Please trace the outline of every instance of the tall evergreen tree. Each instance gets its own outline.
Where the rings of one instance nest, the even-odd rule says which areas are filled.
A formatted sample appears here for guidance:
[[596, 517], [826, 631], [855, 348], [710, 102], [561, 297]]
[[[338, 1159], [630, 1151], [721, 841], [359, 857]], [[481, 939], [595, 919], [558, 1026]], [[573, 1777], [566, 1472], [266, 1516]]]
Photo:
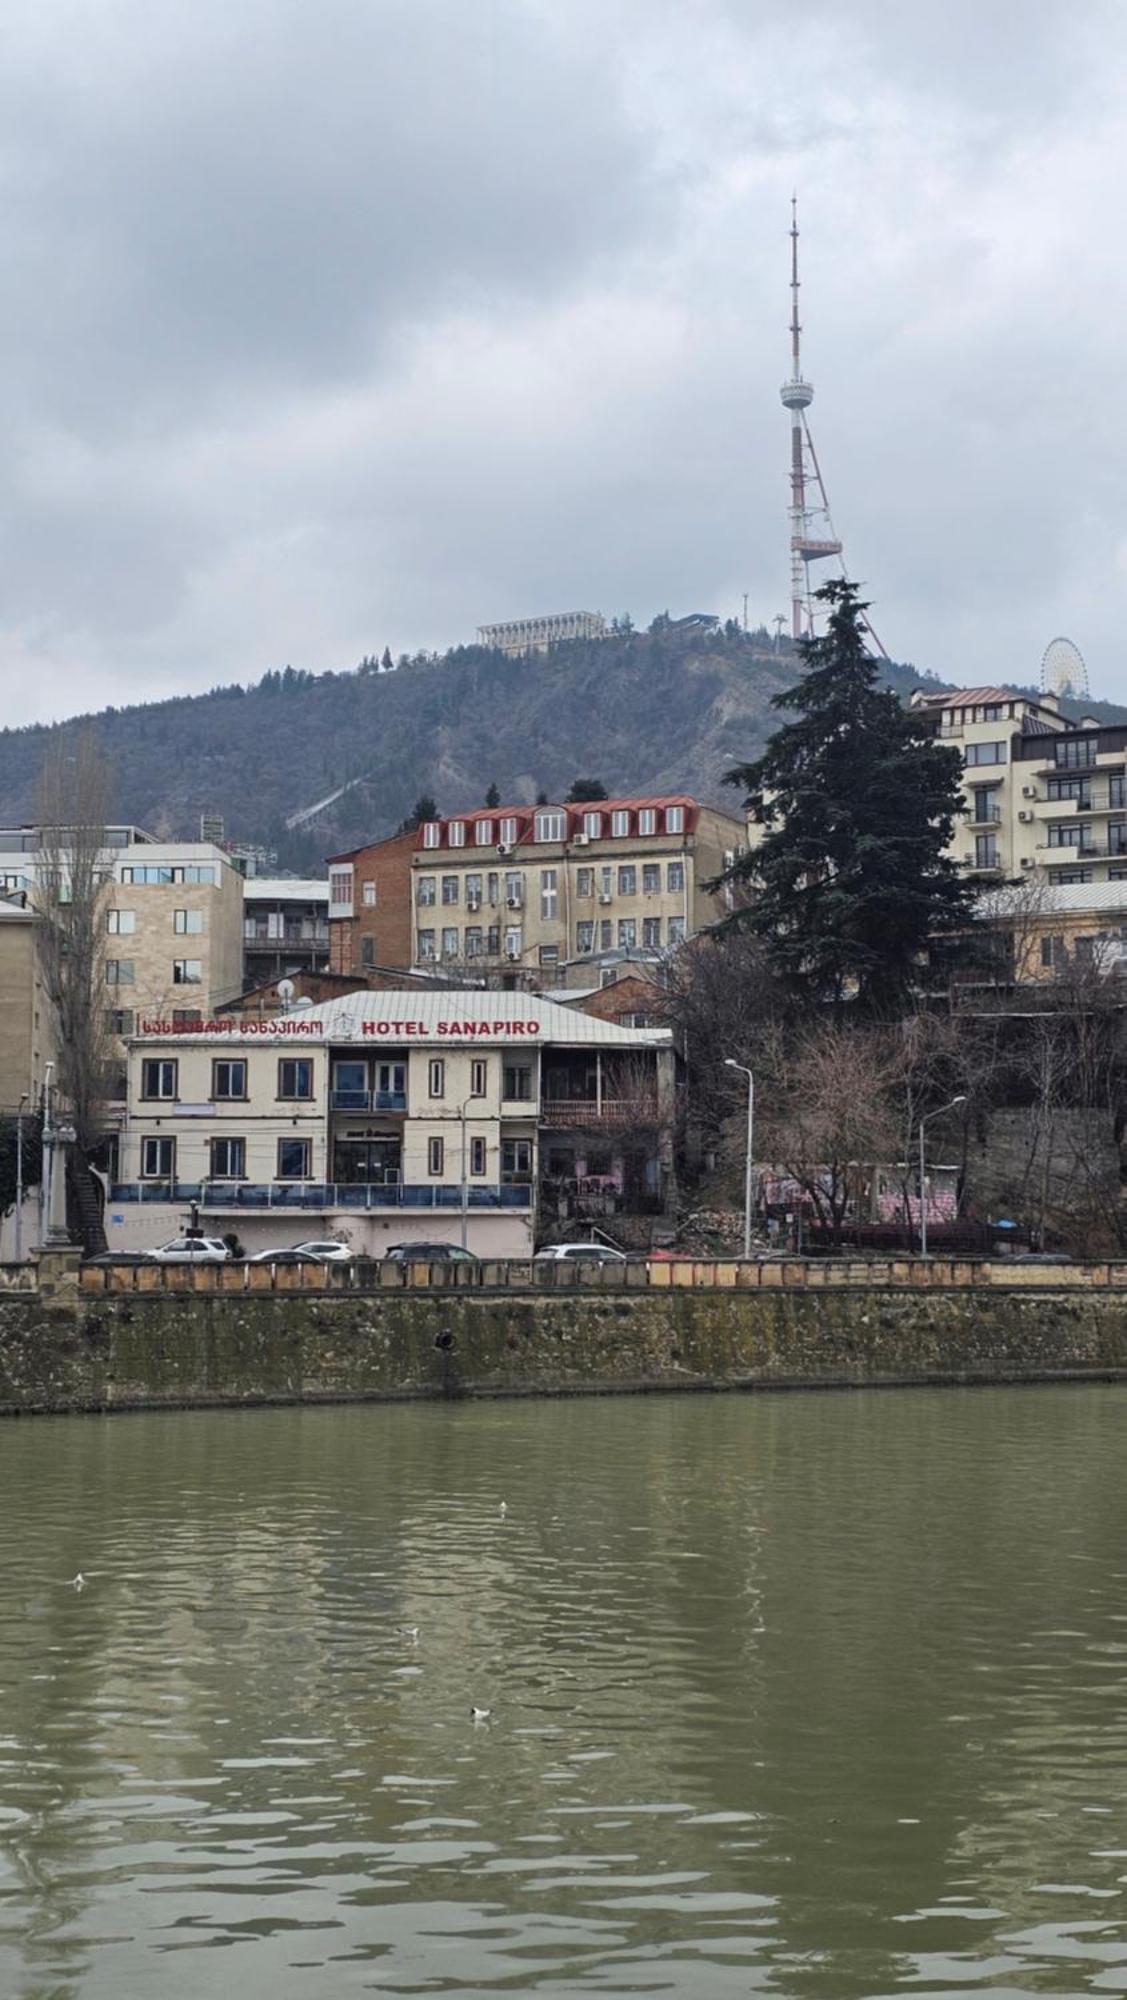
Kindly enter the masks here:
[[795, 686], [774, 697], [774, 705], [797, 716], [777, 730], [760, 759], [729, 771], [726, 781], [743, 789], [752, 819], [763, 829], [762, 838], [722, 878], [750, 890], [749, 900], [726, 921], [762, 936], [776, 970], [812, 1001], [856, 1001], [878, 1011], [901, 1003], [930, 937], [967, 925], [973, 890], [946, 852], [962, 802], [959, 752], [934, 740], [919, 717], [878, 684], [878, 664], [866, 651], [863, 612], [854, 584], [833, 580], [817, 593], [830, 609], [826, 634], [799, 643], [806, 671]]
[[495, 781], [490, 783], [484, 802], [487, 808], [494, 809], [501, 804], [501, 794]]
[[608, 794], [604, 783], [599, 779], [580, 776], [575, 779], [564, 803], [596, 802], [607, 799]]

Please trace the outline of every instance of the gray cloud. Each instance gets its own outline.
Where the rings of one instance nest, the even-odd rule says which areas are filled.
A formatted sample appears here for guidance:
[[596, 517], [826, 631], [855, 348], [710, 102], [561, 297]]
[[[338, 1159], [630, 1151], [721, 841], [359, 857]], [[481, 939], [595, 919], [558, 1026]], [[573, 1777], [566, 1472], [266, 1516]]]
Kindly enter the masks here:
[[487, 618], [581, 603], [646, 618], [664, 605], [773, 614], [786, 599], [785, 426], [776, 391], [786, 365], [786, 203], [795, 184], [802, 199], [805, 319], [815, 427], [840, 528], [890, 649], [958, 678], [1033, 677], [1045, 640], [1062, 628], [1084, 647], [1096, 691], [1127, 698], [1119, 650], [1127, 575], [1120, 478], [1118, 332], [1127, 284], [1115, 252], [1124, 176], [1124, 23], [1104, 0], [990, 9], [955, 0], [936, 16], [874, 0], [812, 0], [800, 24], [783, 0], [429, 0], [150, 7], [126, 0], [90, 15], [26, 3], [9, 11], [0, 57], [0, 382], [0, 653], [10, 721], [255, 676], [275, 663], [344, 666], [374, 646], [445, 645]]

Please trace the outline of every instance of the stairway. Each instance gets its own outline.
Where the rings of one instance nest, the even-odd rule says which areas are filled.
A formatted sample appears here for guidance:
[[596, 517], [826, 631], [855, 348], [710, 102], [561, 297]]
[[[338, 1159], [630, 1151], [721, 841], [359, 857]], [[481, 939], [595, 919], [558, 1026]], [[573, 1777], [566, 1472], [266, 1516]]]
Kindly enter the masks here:
[[105, 1254], [108, 1248], [104, 1222], [102, 1186], [82, 1160], [72, 1158], [69, 1164], [67, 1187], [68, 1211], [72, 1234], [81, 1244], [86, 1258]]

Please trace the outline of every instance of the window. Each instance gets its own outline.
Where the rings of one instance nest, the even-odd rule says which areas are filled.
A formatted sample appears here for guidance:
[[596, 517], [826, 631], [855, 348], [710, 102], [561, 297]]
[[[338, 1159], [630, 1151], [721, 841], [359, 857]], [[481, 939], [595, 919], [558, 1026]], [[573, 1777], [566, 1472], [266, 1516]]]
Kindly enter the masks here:
[[504, 934], [504, 952], [506, 957], [511, 960], [518, 960], [522, 954], [522, 932], [520, 928], [515, 926], [506, 926]]
[[143, 1178], [171, 1180], [175, 1178], [176, 1144], [175, 1138], [163, 1136], [148, 1136], [142, 1139], [141, 1154], [141, 1174]]
[[1003, 764], [1007, 761], [1007, 743], [1003, 740], [966, 745], [964, 756], [964, 763], [967, 767]]
[[661, 937], [661, 918], [643, 918], [642, 925], [642, 942], [644, 947], [648, 949], [660, 949]]
[[488, 846], [493, 844], [493, 819], [486, 818], [476, 822], [475, 831], [475, 842], [477, 846]]
[[[403, 1061], [381, 1062], [377, 1067], [377, 1109], [398, 1108], [405, 1108], [406, 1082], [406, 1065]], [[388, 1097], [404, 1101], [403, 1106], [394, 1104], [388, 1105], [382, 1101]]]
[[181, 1030], [201, 1027], [203, 1016], [197, 1007], [187, 1009], [173, 1009], [172, 1020], [174, 1028]]
[[342, 907], [352, 910], [352, 872], [349, 868], [339, 870], [331, 869], [329, 876], [329, 896], [330, 904], [335, 907]]
[[638, 831], [640, 835], [654, 835], [656, 831], [656, 810], [652, 808], [641, 808], [638, 815]]
[[554, 868], [540, 870], [540, 892], [541, 916], [543, 920], [553, 920], [557, 917], [558, 894], [558, 871]]
[[1090, 807], [1092, 800], [1090, 779], [1086, 777], [1061, 778], [1052, 776], [1047, 782], [1047, 797], [1049, 801], [1074, 800], [1086, 807]]
[[376, 940], [373, 934], [368, 934], [361, 937], [361, 966], [366, 969], [373, 969], [376, 964]]
[[106, 1010], [105, 1016], [107, 1032], [112, 1036], [129, 1037], [134, 1031], [134, 1010], [126, 1009], [112, 1008]]
[[1090, 829], [1082, 824], [1051, 824], [1047, 827], [1047, 844], [1050, 848], [1069, 847], [1082, 847], [1090, 842]]
[[685, 940], [685, 921], [683, 917], [671, 917], [668, 921], [667, 937], [670, 947]]
[[[174, 883], [206, 884], [214, 887], [218, 878], [215, 866], [203, 864], [182, 866], [158, 865], [138, 865], [122, 866], [119, 878], [123, 884], [152, 886]], [[346, 893], [345, 900], [350, 900], [350, 888]]]
[[216, 1059], [212, 1065], [212, 1097], [214, 1101], [231, 1100], [245, 1100], [247, 1095], [247, 1065], [245, 1059]]
[[110, 935], [130, 935], [135, 933], [135, 914], [132, 910], [116, 909], [110, 909], [107, 913], [107, 930]]
[[182, 959], [173, 961], [173, 983], [178, 985], [189, 984], [199, 984], [202, 980], [202, 962], [194, 959]]
[[487, 1143], [484, 1136], [472, 1136], [470, 1140], [470, 1158], [469, 1169], [472, 1176], [485, 1176], [487, 1169]]
[[1121, 820], [1110, 820], [1108, 826], [1108, 851], [1109, 855], [1121, 856], [1127, 854], [1127, 821]]
[[131, 985], [135, 982], [134, 961], [110, 959], [105, 962], [105, 980], [110, 986]]
[[594, 869], [589, 866], [580, 866], [576, 872], [576, 892], [578, 898], [590, 898], [594, 893]]
[[603, 814], [596, 811], [588, 811], [583, 814], [583, 830], [589, 839], [597, 839], [601, 837], [603, 828]]
[[1093, 871], [1089, 868], [1062, 868], [1053, 878], [1058, 884], [1074, 886], [1090, 884], [1093, 879]]
[[456, 875], [444, 875], [441, 880], [441, 895], [443, 905], [450, 906], [458, 903], [460, 891], [459, 886], [460, 878]]
[[606, 866], [600, 870], [600, 896], [602, 900], [610, 901], [613, 893], [613, 868]]
[[1108, 780], [1109, 787], [1108, 794], [1108, 802], [1110, 808], [1117, 809], [1127, 806], [1127, 780], [1123, 771], [1114, 771], [1109, 773]]
[[277, 1097], [282, 1100], [311, 1100], [313, 1095], [313, 1066], [311, 1058], [296, 1059], [280, 1059], [278, 1066], [278, 1078]]
[[500, 879], [498, 873], [494, 871], [489, 873], [487, 877], [487, 899], [490, 906], [495, 908], [498, 904], [500, 897]]
[[417, 901], [420, 906], [433, 906], [436, 901], [436, 879], [433, 875], [419, 876], [417, 891]]
[[440, 1099], [444, 1097], [445, 1091], [445, 1064], [444, 1059], [432, 1059], [429, 1064], [428, 1076], [429, 1080], [429, 1096], [433, 1099]]
[[501, 1181], [506, 1184], [524, 1184], [530, 1180], [532, 1168], [532, 1142], [527, 1139], [504, 1139], [501, 1145]]
[[505, 1062], [503, 1069], [503, 1096], [506, 1101], [530, 1102], [532, 1098], [532, 1064], [525, 1062]]
[[437, 848], [440, 844], [440, 825], [435, 822], [424, 823], [423, 832], [423, 846], [427, 849]]
[[983, 723], [999, 722], [1002, 718], [1002, 709], [1000, 705], [994, 704], [988, 704], [983, 706], [980, 712], [980, 718]]
[[600, 950], [608, 950], [612, 948], [613, 940], [613, 922], [609, 919], [600, 920]]
[[661, 873], [660, 864], [656, 863], [643, 864], [642, 877], [643, 892], [648, 895], [660, 893], [661, 883]]
[[629, 835], [630, 829], [630, 814], [628, 810], [618, 809], [611, 813], [611, 827], [612, 835], [616, 837], [625, 837]]
[[432, 961], [435, 956], [435, 931], [431, 929], [419, 929], [417, 933], [417, 958], [419, 962]]
[[456, 927], [443, 928], [441, 935], [441, 952], [443, 958], [449, 960], [454, 959], [458, 956], [459, 942], [459, 933]]
[[1054, 761], [1058, 769], [1063, 768], [1081, 769], [1093, 766], [1097, 760], [1098, 738], [1089, 737], [1076, 740], [1057, 740], [1053, 746]]
[[460, 820], [451, 820], [448, 824], [448, 846], [460, 848], [465, 845], [465, 822]]
[[370, 879], [363, 882], [362, 889], [362, 898], [364, 906], [371, 908], [377, 906], [377, 882]]
[[483, 930], [480, 925], [468, 925], [464, 933], [465, 955], [467, 959], [475, 959], [483, 956], [484, 948], [484, 939]]
[[519, 871], [510, 871], [505, 874], [505, 905], [513, 909], [521, 907], [523, 900], [523, 877]]
[[1040, 941], [1040, 960], [1043, 968], [1051, 969], [1066, 962], [1066, 954], [1063, 936], [1043, 936]]
[[637, 891], [637, 874], [636, 867], [632, 865], [619, 866], [617, 887], [619, 896], [634, 896]]
[[538, 951], [538, 963], [541, 968], [554, 969], [559, 963], [559, 947], [555, 945], [541, 945]]
[[515, 817], [505, 817], [500, 820], [499, 827], [499, 840], [500, 844], [511, 846], [516, 844], [517, 836], [517, 821]]
[[479, 908], [482, 900], [482, 877], [480, 873], [468, 873], [465, 878], [466, 903], [469, 908]]
[[975, 837], [975, 868], [995, 868], [999, 866], [999, 854], [996, 837], [991, 834], [980, 834]]
[[563, 812], [556, 810], [546, 810], [535, 813], [535, 838], [537, 842], [561, 841], [565, 838], [566, 820]]
[[178, 1064], [176, 1060], [160, 1059], [145, 1059], [141, 1066], [141, 1096], [145, 1099], [173, 1099], [177, 1098], [178, 1076]]
[[677, 834], [684, 832], [684, 808], [679, 805], [666, 807], [665, 814], [665, 823], [666, 833]]
[[178, 934], [198, 935], [204, 932], [204, 919], [202, 911], [183, 909], [173, 912], [173, 931]]
[[684, 863], [679, 861], [668, 863], [666, 873], [666, 886], [669, 893], [683, 893], [685, 882]]
[[618, 926], [618, 945], [620, 949], [633, 949], [636, 944], [636, 922], [634, 918], [619, 919]]
[[593, 921], [582, 921], [577, 924], [576, 937], [576, 947], [578, 954], [583, 955], [592, 952], [594, 945], [594, 936], [595, 926]]
[[487, 1090], [487, 1062], [483, 1059], [472, 1059], [470, 1069], [471, 1080], [470, 1095], [476, 1097], [485, 1097]]
[[441, 1176], [444, 1169], [444, 1141], [441, 1135], [428, 1139], [428, 1173], [432, 1176]]
[[221, 1137], [210, 1140], [210, 1178], [217, 1180], [236, 1180], [245, 1178], [246, 1141], [242, 1137]]
[[307, 1138], [283, 1138], [278, 1141], [277, 1156], [277, 1178], [284, 1181], [309, 1179], [311, 1172], [311, 1140]]

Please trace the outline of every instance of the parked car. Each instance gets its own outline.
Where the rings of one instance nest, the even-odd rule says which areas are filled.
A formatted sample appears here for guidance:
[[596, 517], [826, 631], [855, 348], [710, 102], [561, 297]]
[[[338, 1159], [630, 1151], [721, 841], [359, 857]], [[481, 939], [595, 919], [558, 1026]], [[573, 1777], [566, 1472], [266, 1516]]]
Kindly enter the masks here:
[[451, 1263], [476, 1265], [481, 1261], [475, 1254], [460, 1246], [444, 1243], [415, 1242], [390, 1246], [386, 1252], [384, 1260], [402, 1263]]
[[330, 1260], [313, 1254], [306, 1248], [280, 1246], [256, 1253], [246, 1261], [254, 1264], [321, 1265]]
[[316, 1239], [301, 1242], [292, 1248], [297, 1252], [322, 1262], [346, 1263], [352, 1261], [354, 1253], [347, 1244], [334, 1239]]
[[229, 1261], [231, 1254], [228, 1244], [220, 1238], [204, 1236], [179, 1236], [160, 1246], [150, 1249], [144, 1253], [145, 1260], [171, 1264], [192, 1263], [216, 1263]]
[[578, 1262], [608, 1264], [627, 1262], [626, 1254], [611, 1246], [598, 1242], [581, 1242], [548, 1245], [536, 1252], [534, 1261], [568, 1263]]

